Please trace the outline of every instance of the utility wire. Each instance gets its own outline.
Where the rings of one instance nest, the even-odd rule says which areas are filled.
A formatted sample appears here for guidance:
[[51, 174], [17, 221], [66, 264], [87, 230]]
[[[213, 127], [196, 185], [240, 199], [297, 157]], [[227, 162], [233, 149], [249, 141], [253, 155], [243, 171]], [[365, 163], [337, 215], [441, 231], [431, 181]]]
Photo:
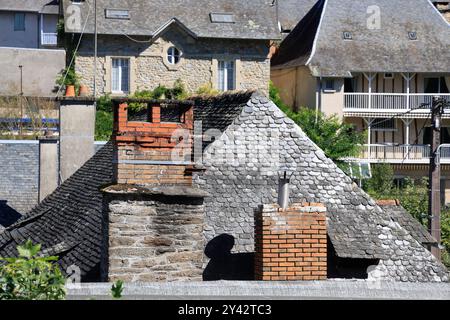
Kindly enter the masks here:
[[[76, 47], [74, 51], [70, 62], [66, 72], [63, 78], [62, 82], [63, 84], [66, 79], [68, 74], [74, 62], [76, 54], [78, 51], [81, 41], [86, 29], [87, 23], [89, 20], [90, 15], [92, 7], [91, 6], [89, 2], [85, 2], [88, 4], [89, 8], [87, 16], [81, 33]], [[56, 94], [55, 98], [57, 98], [61, 91], [62, 87], [62, 85], [60, 85]]]
[[403, 165], [410, 152], [412, 147], [418, 143], [418, 140], [422, 132], [425, 128], [428, 120], [430, 119], [431, 115], [431, 113], [429, 113], [426, 118], [423, 125], [417, 135], [415, 140], [414, 141], [413, 145], [410, 144], [408, 147], [408, 149], [403, 159], [401, 164]]

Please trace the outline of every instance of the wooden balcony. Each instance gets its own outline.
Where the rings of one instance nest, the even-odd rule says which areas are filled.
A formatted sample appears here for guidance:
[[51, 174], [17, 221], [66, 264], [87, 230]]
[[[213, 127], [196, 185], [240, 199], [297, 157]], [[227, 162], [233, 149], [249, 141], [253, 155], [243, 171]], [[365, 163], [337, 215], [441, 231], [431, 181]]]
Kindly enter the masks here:
[[[429, 112], [433, 96], [439, 96], [443, 97], [448, 101], [450, 101], [450, 94], [443, 94], [439, 93], [433, 94], [416, 93], [412, 94], [404, 93], [344, 93], [344, 116], [358, 116], [374, 114], [389, 114], [393, 115], [408, 112], [412, 115], [427, 115]], [[450, 112], [448, 114], [450, 117]]]
[[[429, 162], [431, 149], [429, 145], [394, 145], [372, 144], [370, 145], [364, 145], [361, 153], [359, 157], [348, 159], [352, 161], [363, 160], [370, 163], [384, 163], [399, 164], [428, 164]], [[450, 145], [446, 144], [442, 144], [440, 150], [440, 160], [441, 164], [450, 164]]]

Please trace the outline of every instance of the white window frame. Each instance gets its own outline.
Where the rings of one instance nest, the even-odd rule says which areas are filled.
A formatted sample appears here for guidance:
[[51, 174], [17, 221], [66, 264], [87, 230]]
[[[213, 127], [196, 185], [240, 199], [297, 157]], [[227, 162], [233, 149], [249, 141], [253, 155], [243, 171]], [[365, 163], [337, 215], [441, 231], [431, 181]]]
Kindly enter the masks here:
[[[26, 13], [22, 12], [15, 12], [14, 15], [14, 27], [13, 25], [14, 31], [25, 31], [26, 29]], [[19, 15], [23, 16], [23, 27], [19, 28], [15, 27], [17, 26], [16, 23], [17, 22], [16, 17]]]
[[[114, 94], [126, 94], [130, 93], [131, 82], [130, 79], [131, 72], [130, 71], [131, 65], [130, 60], [129, 58], [119, 57], [112, 57], [111, 60], [111, 92]], [[127, 61], [128, 65], [128, 90], [123, 90], [122, 85], [122, 75], [123, 77], [122, 70], [123, 70], [122, 65], [120, 66], [119, 71], [119, 90], [114, 90], [114, 62], [115, 60], [122, 61]]]
[[[236, 65], [236, 60], [228, 60], [220, 59], [222, 60], [218, 60], [218, 68], [217, 72], [218, 76], [218, 81], [217, 86], [218, 90], [225, 92], [228, 91], [232, 90], [236, 90], [237, 86], [236, 81], [236, 74], [237, 70]], [[232, 81], [233, 83], [233, 87], [231, 90], [228, 86], [229, 78], [228, 73], [228, 69], [226, 66], [227, 63], [233, 63], [233, 77]], [[222, 62], [224, 64], [223, 73], [223, 88], [221, 88], [221, 81], [220, 76], [221, 72], [221, 66]]]
[[[170, 46], [167, 50], [166, 55], [167, 53], [167, 59], [168, 63], [172, 65], [176, 65], [180, 63], [182, 56], [182, 52], [178, 48], [174, 46]], [[174, 61], [176, 60], [177, 57], [178, 59], [178, 61]], [[178, 52], [178, 54], [175, 53]]]
[[[335, 85], [336, 87], [336, 82], [334, 78], [324, 78], [323, 81], [323, 92], [328, 93], [334, 93], [336, 92]], [[326, 86], [330, 83], [331, 83], [331, 87]]]

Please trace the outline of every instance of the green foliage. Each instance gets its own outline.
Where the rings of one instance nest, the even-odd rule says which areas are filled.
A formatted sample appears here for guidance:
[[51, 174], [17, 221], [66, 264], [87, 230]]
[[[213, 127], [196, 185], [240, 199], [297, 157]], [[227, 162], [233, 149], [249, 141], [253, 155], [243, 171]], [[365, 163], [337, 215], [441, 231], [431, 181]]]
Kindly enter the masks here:
[[58, 77], [56, 80], [56, 84], [61, 87], [62, 86], [73, 85], [77, 87], [79, 86], [79, 78], [75, 71], [74, 67], [73, 66], [70, 68], [66, 67], [60, 72]]
[[[388, 164], [378, 164], [372, 166], [372, 178], [364, 182], [363, 187], [372, 197], [378, 200], [389, 200], [398, 199], [403, 207], [421, 223], [426, 228], [428, 224], [427, 218], [428, 210], [428, 178], [423, 178], [417, 182], [410, 179], [405, 179], [401, 187], [397, 189], [393, 184], [393, 172], [392, 167]], [[446, 248], [442, 250], [442, 262], [450, 269], [450, 209], [444, 209], [441, 213], [441, 243]]]
[[[155, 98], [155, 92], [161, 88], [163, 87], [159, 86], [153, 91], [149, 90], [136, 91], [133, 95], [130, 95], [130, 98], [138, 99], [159, 99], [159, 97]], [[142, 103], [129, 103], [128, 108], [129, 110], [134, 111], [138, 111], [147, 108], [147, 105]]]
[[274, 102], [283, 112], [287, 113], [292, 112], [289, 107], [282, 101], [278, 88], [275, 87], [272, 81], [270, 81], [269, 88], [269, 96], [272, 102]]
[[357, 132], [352, 124], [348, 124], [343, 122], [335, 115], [328, 117], [323, 112], [317, 112], [309, 108], [302, 108], [297, 112], [291, 110], [282, 100], [277, 89], [271, 84], [269, 90], [271, 100], [297, 124], [301, 127], [305, 134], [323, 150], [327, 156], [337, 163], [339, 163], [341, 159], [359, 155], [361, 149], [360, 145], [364, 143], [365, 136], [364, 133]]
[[442, 252], [442, 260], [446, 267], [450, 269], [450, 210], [448, 209], [447, 209], [442, 212], [441, 217], [441, 240], [442, 244], [445, 248]]
[[114, 299], [119, 299], [122, 297], [123, 287], [123, 281], [121, 280], [117, 280], [112, 286], [111, 290], [111, 294]]
[[109, 112], [112, 113], [113, 111], [113, 103], [109, 94], [107, 94], [97, 99], [96, 110], [99, 111]]
[[[129, 96], [130, 98], [141, 99], [153, 99], [157, 100], [161, 99], [178, 100], [182, 100], [188, 98], [188, 93], [185, 88], [184, 83], [179, 79], [175, 81], [173, 88], [168, 88], [162, 85], [160, 85], [153, 90], [145, 90], [137, 91], [133, 94]], [[129, 109], [133, 111], [138, 111], [143, 109], [147, 107], [146, 104], [138, 103], [129, 103]]]
[[112, 112], [102, 111], [97, 111], [96, 114], [95, 136], [95, 141], [109, 141], [112, 133], [113, 127], [113, 114]]
[[384, 196], [382, 195], [386, 194], [390, 195], [393, 187], [394, 173], [393, 169], [391, 165], [387, 163], [381, 163], [379, 164], [375, 164], [371, 166], [372, 178], [364, 182], [364, 188], [370, 192], [379, 196]]
[[386, 163], [380, 164], [372, 165], [372, 178], [364, 182], [363, 185], [364, 190], [369, 193], [372, 197], [378, 200], [389, 200], [398, 199], [403, 207], [418, 220], [425, 226], [427, 222], [425, 216], [428, 211], [428, 178], [423, 178], [422, 180], [416, 181], [406, 178], [400, 188], [396, 188], [393, 183], [394, 178], [392, 166]]
[[213, 88], [211, 83], [206, 83], [198, 88], [196, 92], [197, 95], [210, 96], [218, 95], [220, 93], [218, 90], [214, 89]]
[[5, 261], [5, 265], [0, 266], [0, 300], [60, 300], [65, 298], [65, 279], [58, 266], [52, 262], [57, 261], [57, 257], [38, 257], [41, 247], [39, 244], [35, 245], [29, 240], [23, 244], [17, 247], [19, 258], [0, 258], [0, 260]]

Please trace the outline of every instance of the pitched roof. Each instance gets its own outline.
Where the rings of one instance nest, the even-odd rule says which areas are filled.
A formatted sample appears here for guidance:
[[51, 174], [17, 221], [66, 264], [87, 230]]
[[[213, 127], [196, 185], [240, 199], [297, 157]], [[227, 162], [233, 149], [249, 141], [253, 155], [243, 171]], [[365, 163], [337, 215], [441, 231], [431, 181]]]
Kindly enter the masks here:
[[387, 212], [394, 221], [398, 223], [410, 233], [412, 237], [420, 243], [424, 245], [437, 245], [438, 243], [436, 239], [432, 237], [422, 224], [416, 219], [403, 207], [402, 207], [398, 201], [377, 201], [377, 204], [381, 206], [385, 212]]
[[[219, 129], [223, 135], [240, 137], [239, 144], [254, 143], [254, 137], [244, 128], [267, 128], [279, 128], [281, 135], [281, 159], [294, 159], [298, 166], [292, 181], [292, 193], [296, 200], [311, 202], [322, 202], [327, 206], [328, 234], [338, 256], [345, 258], [381, 259], [381, 267], [391, 268], [389, 272], [397, 273], [411, 281], [433, 281], [446, 278], [446, 269], [394, 219], [391, 215], [384, 211], [328, 158], [306, 135], [271, 102], [261, 94], [248, 92], [237, 94], [225, 94], [212, 98], [196, 98], [194, 108], [195, 120], [203, 120], [203, 133], [211, 129]], [[102, 195], [99, 190], [103, 186], [112, 182], [113, 151], [111, 144], [107, 144], [69, 179], [32, 211], [0, 235], [0, 256], [12, 256], [16, 254], [16, 246], [29, 238], [43, 245], [43, 249], [52, 254], [57, 254], [64, 269], [75, 263], [81, 268], [84, 280], [95, 278], [98, 273], [102, 240]], [[220, 168], [212, 167], [206, 162], [205, 180], [212, 182], [200, 185], [212, 196], [208, 198], [227, 205], [228, 198], [223, 196], [227, 188], [243, 187], [246, 182], [236, 178], [245, 168], [226, 163], [222, 164]], [[254, 191], [254, 199], [249, 199], [247, 194], [239, 192], [229, 205], [233, 212], [239, 209], [247, 212], [255, 202], [272, 201], [268, 194], [278, 183], [269, 179], [260, 192]], [[222, 144], [213, 142], [204, 151], [205, 158], [214, 153], [214, 147]], [[229, 185], [224, 182], [228, 175], [234, 176]], [[226, 219], [227, 211], [217, 211]], [[397, 271], [398, 263], [406, 268]], [[208, 215], [218, 212], [213, 210]]]
[[280, 23], [282, 30], [293, 30], [295, 27], [305, 16], [312, 8], [318, 0], [278, 0], [278, 19]]
[[80, 268], [85, 279], [95, 278], [99, 262], [102, 239], [102, 196], [99, 187], [112, 182], [112, 145], [109, 143], [103, 147], [72, 176], [67, 180], [40, 204], [34, 209], [23, 217], [15, 224], [7, 228], [5, 232], [0, 233], [0, 256], [16, 256], [16, 246], [30, 239], [36, 243], [40, 243], [45, 251], [52, 255], [59, 255], [59, 261], [64, 271], [74, 263]]
[[[276, 9], [269, 0], [175, 0], [171, 1], [155, 0], [150, 1], [142, 0], [126, 0], [120, 1], [120, 5], [114, 0], [97, 0], [98, 24], [98, 33], [111, 35], [122, 34], [133, 36], [154, 36], [160, 28], [174, 19], [178, 21], [198, 37], [217, 38], [250, 39], [279, 39], [276, 17]], [[88, 0], [80, 4], [82, 21], [88, 17], [85, 33], [94, 33], [92, 0]], [[106, 18], [105, 9], [120, 9], [129, 11], [129, 19], [116, 19]], [[232, 14], [232, 22], [228, 23], [212, 22], [211, 13]], [[64, 0], [63, 4], [65, 9], [72, 3], [68, 0]], [[75, 32], [68, 28], [66, 23], [66, 32]], [[67, 13], [66, 20], [71, 16]]]
[[[346, 77], [351, 76], [351, 72], [450, 72], [450, 49], [450, 26], [429, 0], [362, 0], [358, 1], [348, 0], [321, 0], [324, 4], [320, 9], [322, 16], [320, 24], [313, 24], [305, 30], [299, 27], [289, 35], [281, 45], [280, 51], [296, 52], [296, 55], [274, 57], [273, 65], [279, 68], [303, 65], [308, 65], [314, 76]], [[343, 32], [350, 32], [353, 40], [344, 40]], [[308, 37], [309, 33], [315, 33], [315, 41], [311, 43]], [[417, 40], [410, 40], [409, 32], [414, 32], [417, 36]], [[306, 36], [307, 48], [303, 42]], [[378, 8], [380, 14], [377, 22]]]
[[48, 13], [57, 14], [58, 12], [59, 5], [57, 0], [2, 0], [0, 3], [0, 11], [24, 11], [31, 12]]

